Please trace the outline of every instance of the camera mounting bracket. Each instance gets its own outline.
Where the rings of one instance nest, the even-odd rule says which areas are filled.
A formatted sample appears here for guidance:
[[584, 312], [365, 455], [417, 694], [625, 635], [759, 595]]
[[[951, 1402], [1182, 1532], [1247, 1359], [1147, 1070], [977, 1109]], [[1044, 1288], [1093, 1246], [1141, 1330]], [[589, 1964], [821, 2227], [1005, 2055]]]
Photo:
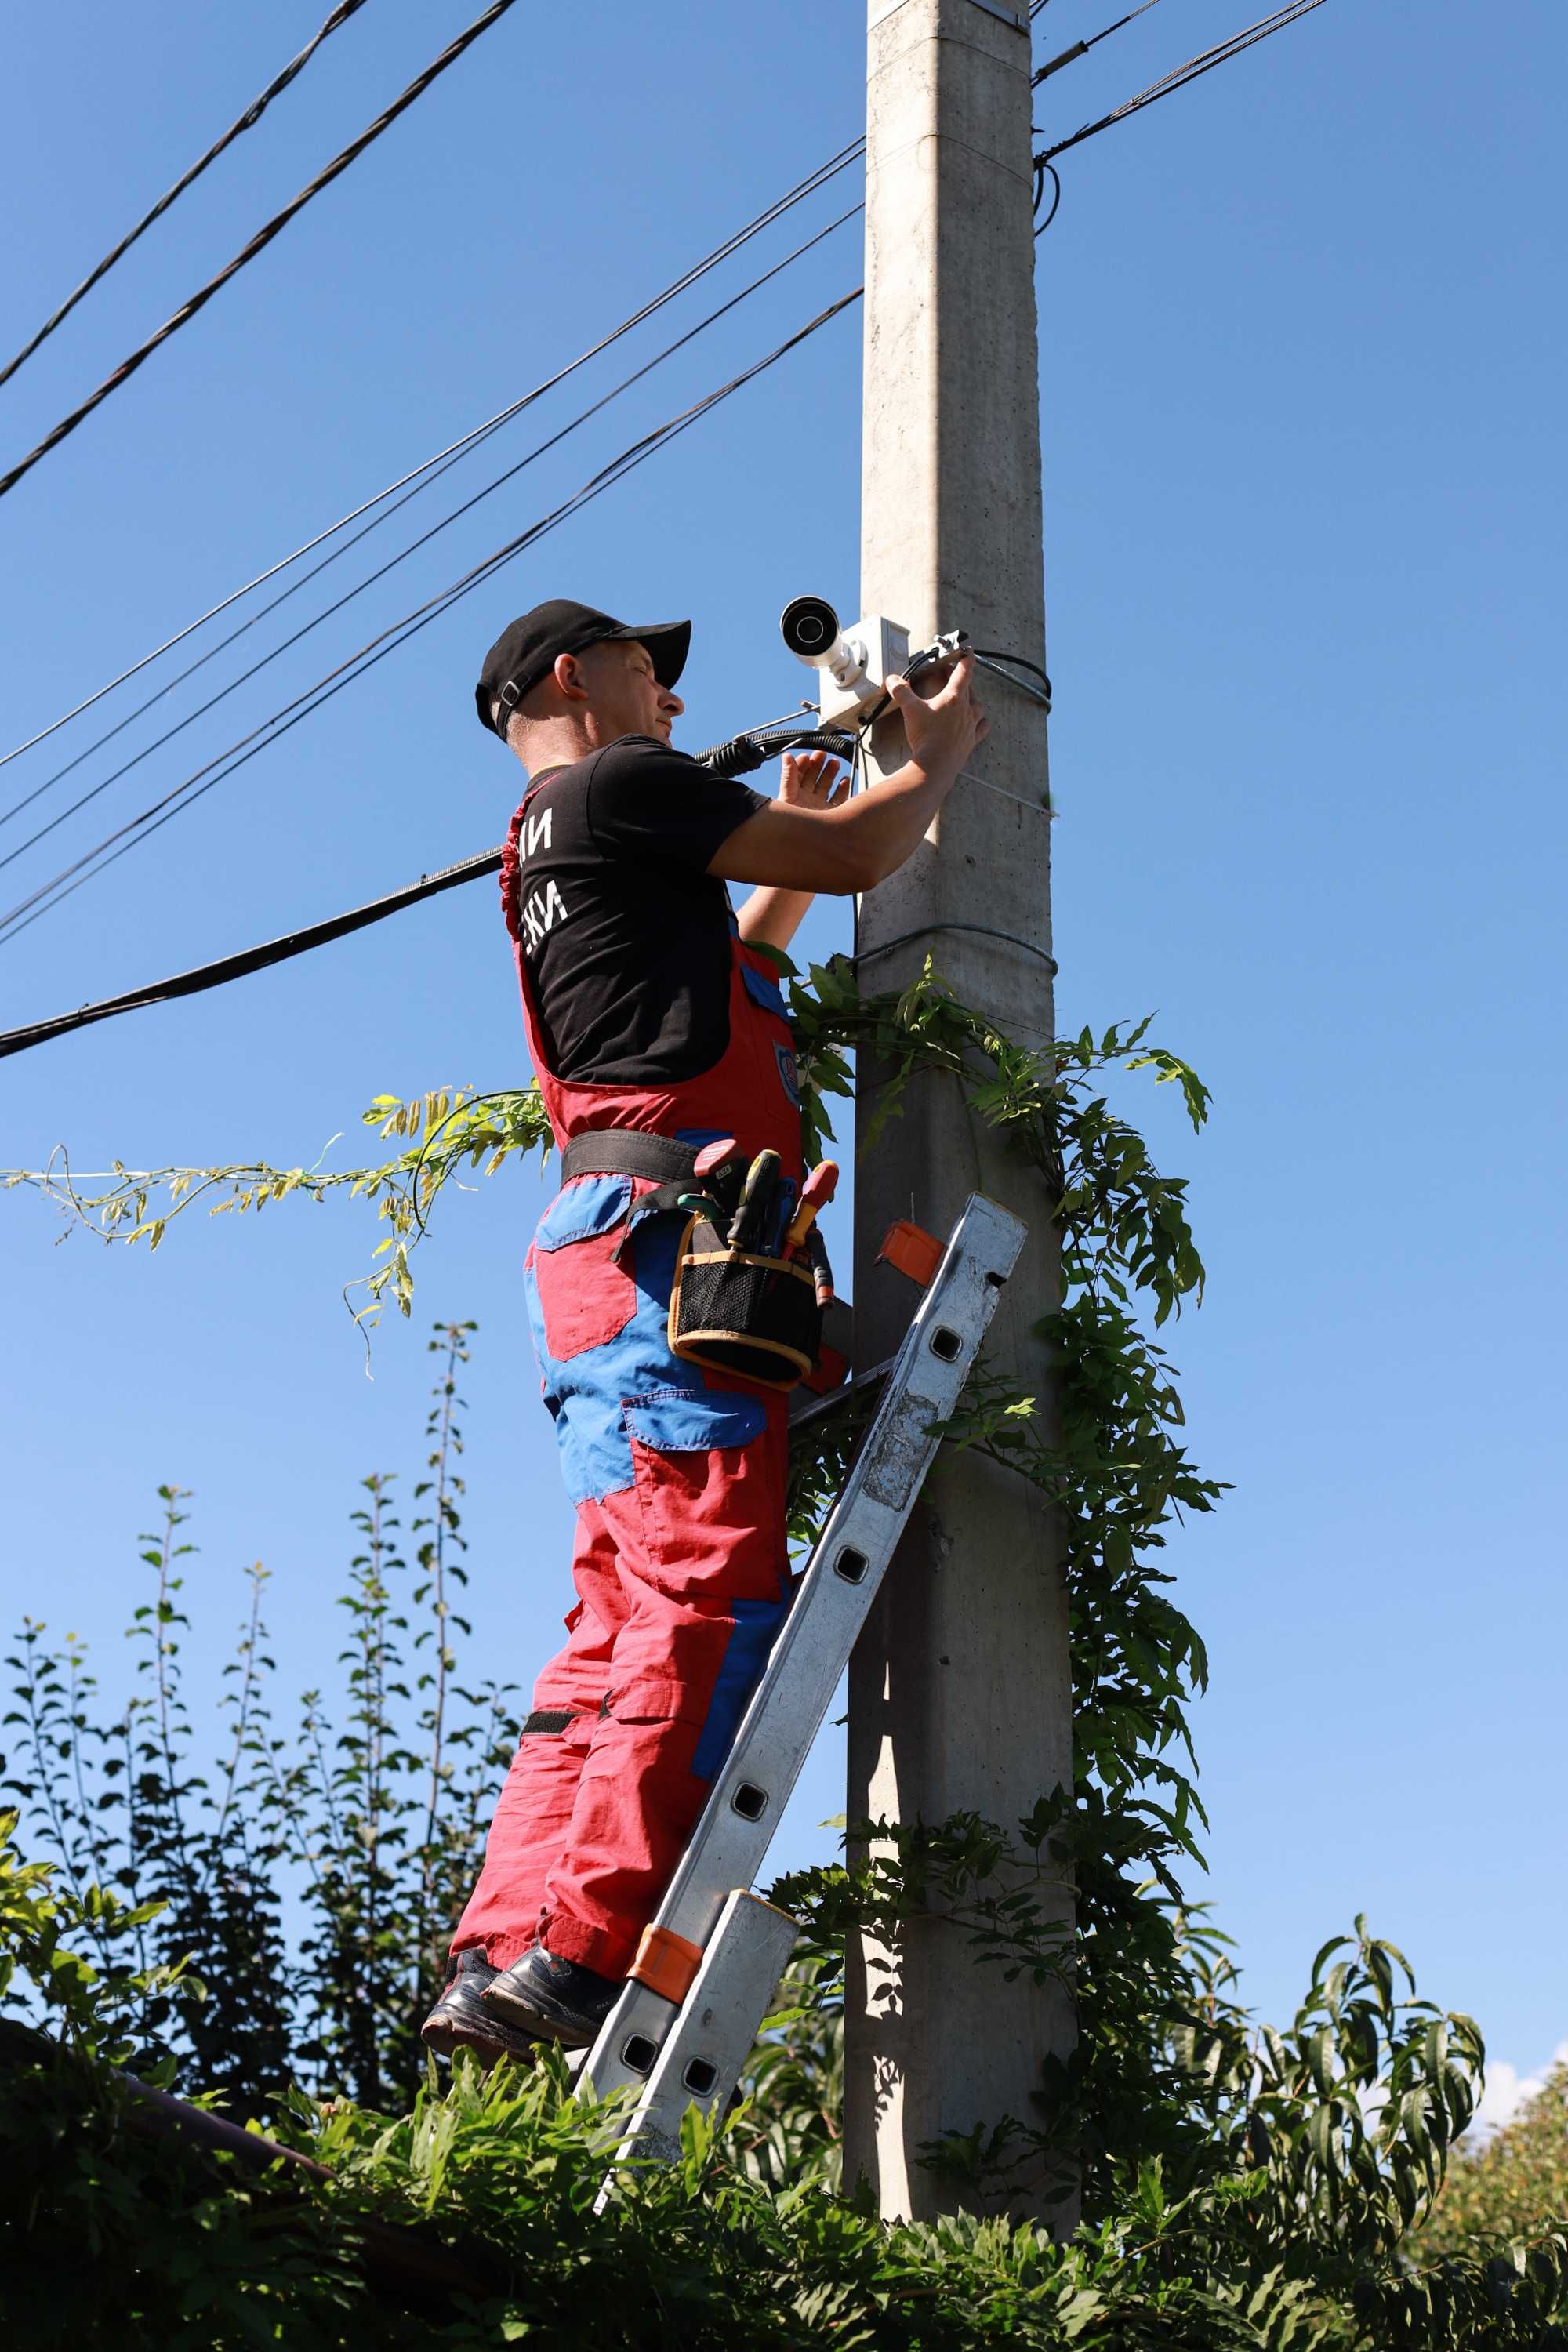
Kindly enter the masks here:
[[896, 670], [901, 670], [910, 657], [910, 629], [878, 614], [853, 621], [842, 633], [836, 660], [821, 671], [820, 723], [824, 726], [854, 724], [882, 698], [884, 678]]

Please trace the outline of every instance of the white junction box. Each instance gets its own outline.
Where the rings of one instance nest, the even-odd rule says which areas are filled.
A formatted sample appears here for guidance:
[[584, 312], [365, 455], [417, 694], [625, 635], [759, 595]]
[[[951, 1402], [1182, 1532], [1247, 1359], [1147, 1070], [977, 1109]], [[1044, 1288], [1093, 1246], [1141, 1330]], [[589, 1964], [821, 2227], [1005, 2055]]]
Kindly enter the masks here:
[[832, 662], [821, 669], [820, 721], [823, 726], [854, 725], [881, 698], [885, 677], [906, 665], [910, 653], [910, 629], [877, 614], [855, 621], [843, 630]]

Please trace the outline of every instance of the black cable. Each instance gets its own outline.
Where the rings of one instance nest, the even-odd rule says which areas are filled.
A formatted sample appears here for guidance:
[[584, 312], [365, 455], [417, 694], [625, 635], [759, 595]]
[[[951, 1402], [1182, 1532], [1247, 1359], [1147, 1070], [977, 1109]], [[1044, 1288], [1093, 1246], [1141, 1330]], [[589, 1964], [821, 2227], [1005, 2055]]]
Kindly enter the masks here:
[[[975, 660], [1005, 676], [1009, 668], [1027, 670], [1040, 681], [1040, 690], [1036, 689], [1036, 695], [1048, 711], [1051, 708], [1052, 691], [1051, 681], [1043, 666], [1018, 655], [995, 649], [974, 647], [973, 652]], [[1025, 685], [1023, 680], [1015, 680], [1015, 684]]]
[[[865, 151], [863, 135], [828, 160], [580, 355], [489, 419], [394, 481], [236, 590], [52, 722], [0, 756], [1, 768], [47, 738], [236, 603], [410, 483], [465, 454], [660, 310], [858, 158]], [[0, 815], [0, 824], [7, 822], [47, 787], [47, 782]]]
[[448, 45], [385, 110], [253, 236], [245, 247], [141, 345], [123, 360], [84, 402], [54, 426], [27, 456], [0, 478], [0, 498], [11, 490], [43, 457], [63, 441], [163, 342], [187, 323], [235, 274], [264, 249], [313, 197], [330, 184], [492, 25], [514, 5], [514, 0], [490, 0], [490, 5]]
[[1141, 0], [1141, 4], [1099, 33], [1079, 40], [1037, 69], [1032, 76], [1032, 87], [1037, 87], [1067, 66], [1088, 53], [1100, 43], [1158, 4], [1158, 0]]
[[1118, 108], [1037, 155], [1036, 163], [1048, 163], [1056, 157], [1175, 90], [1323, 5], [1323, 0], [1289, 0], [1289, 5], [1180, 66]]
[[1026, 657], [997, 649], [973, 647], [976, 658], [1007, 663], [1015, 667], [1031, 671], [1038, 677], [1048, 692], [1050, 686], [1049, 677], [1042, 666]]
[[1035, 165], [1036, 186], [1035, 211], [1038, 214], [1045, 177], [1047, 173], [1054, 184], [1054, 194], [1050, 209], [1043, 220], [1039, 221], [1035, 232], [1036, 239], [1050, 226], [1057, 215], [1062, 198], [1062, 184], [1054, 163], [1046, 158], [1037, 158]]
[[778, 730], [752, 729], [696, 755], [699, 762], [722, 777], [734, 779], [760, 769], [770, 757], [787, 752], [822, 751], [842, 759], [851, 758], [856, 747], [857, 737], [839, 728], [802, 728], [797, 725]]
[[265, 969], [361, 929], [414, 904], [500, 870], [502, 851], [498, 847], [459, 862], [350, 911], [175, 976], [0, 1034], [0, 1059], [77, 1029], [121, 1013], [206, 991]]
[[365, 0], [340, 0], [312, 37], [207, 150], [101, 259], [0, 372], [0, 386], [7, 381], [144, 233], [239, 136], [256, 125], [271, 101], [291, 84], [324, 41], [363, 6]]
[[[971, 933], [1001, 940], [1016, 947], [1045, 962], [1052, 978], [1060, 971], [1056, 959], [1035, 943], [992, 927], [962, 921], [942, 921], [925, 925], [864, 950], [858, 950], [853, 960], [857, 965], [891, 951], [895, 948], [921, 940], [935, 932]], [[5, 1040], [0, 1038], [0, 1050], [4, 1047]]]
[[[270, 967], [350, 935], [435, 896], [500, 871], [503, 854], [500, 846], [464, 859], [342, 914], [159, 982], [0, 1034], [0, 1059], [108, 1018], [210, 990]], [[717, 774], [736, 772], [720, 764], [721, 757], [742, 744], [758, 752], [747, 770], [761, 766], [766, 757], [796, 748], [844, 751], [853, 740], [838, 730], [795, 730], [784, 722], [771, 722], [695, 757]], [[770, 737], [765, 751], [759, 747], [758, 738]]]
[[[0, 859], [2, 870], [270, 664], [537, 459], [560, 444], [584, 423], [863, 209], [858, 204], [795, 249], [621, 381], [561, 428], [474, 493], [196, 707], [71, 803]], [[446, 470], [444, 467], [420, 483], [193, 663], [58, 771], [37, 791], [58, 782], [279, 606]]]
[[129, 820], [0, 917], [0, 943], [16, 934], [184, 810], [445, 613], [526, 548], [620, 479], [720, 404], [792, 352], [861, 297], [864, 288], [857, 288], [833, 303], [760, 361], [630, 446], [556, 509], [506, 542], [437, 594], [383, 631], [246, 735], [195, 772], [135, 818]]

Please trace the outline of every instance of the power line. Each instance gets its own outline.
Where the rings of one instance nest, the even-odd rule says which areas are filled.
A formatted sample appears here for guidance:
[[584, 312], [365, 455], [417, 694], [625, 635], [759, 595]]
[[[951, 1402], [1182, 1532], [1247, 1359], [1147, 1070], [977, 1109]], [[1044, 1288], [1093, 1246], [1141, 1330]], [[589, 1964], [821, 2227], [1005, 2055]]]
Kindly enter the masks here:
[[364, 0], [340, 0], [313, 37], [206, 151], [101, 259], [0, 372], [0, 386], [7, 381], [144, 233], [237, 138], [256, 125], [271, 101], [290, 85], [324, 41], [364, 5]]
[[[436, 896], [500, 871], [503, 853], [500, 846], [476, 854], [346, 912], [161, 981], [0, 1034], [0, 1059], [108, 1018], [214, 989], [329, 944]], [[754, 772], [766, 759], [794, 748], [826, 748], [843, 754], [854, 740], [841, 730], [803, 728], [800, 712], [746, 730], [730, 742], [695, 755], [700, 764], [722, 776]], [[729, 764], [742, 749], [752, 755], [742, 764]], [[802, 705], [802, 711], [816, 716], [815, 706]]]
[[350, 911], [175, 976], [0, 1034], [0, 1059], [103, 1019], [209, 990], [265, 969], [361, 929], [423, 900], [500, 870], [502, 852], [499, 846], [463, 860]]
[[[561, 428], [456, 507], [192, 710], [121, 764], [0, 859], [0, 870], [16, 859], [397, 566], [574, 431], [862, 210], [858, 203], [824, 227], [623, 379]], [[38, 792], [64, 776], [266, 616], [447, 468], [431, 475], [187, 667], [47, 780]]]
[[14, 936], [185, 809], [447, 611], [528, 547], [610, 488], [728, 398], [790, 353], [858, 300], [865, 290], [859, 286], [836, 300], [763, 358], [632, 444], [562, 504], [487, 556], [447, 588], [386, 628], [245, 736], [209, 761], [133, 819], [129, 820], [0, 917], [0, 942]]
[[[0, 755], [1, 768], [43, 741], [237, 602], [400, 490], [465, 454], [664, 307], [859, 157], [866, 143], [862, 135], [818, 167], [576, 358], [490, 417], [352, 509], [226, 596], [31, 737]], [[58, 779], [56, 775], [30, 792], [0, 816], [0, 824], [8, 822]]]
[[1040, 152], [1035, 158], [1037, 165], [1049, 165], [1054, 158], [1182, 87], [1323, 5], [1323, 0], [1289, 0], [1289, 4], [1177, 68], [1106, 115], [1082, 128], [1068, 138]]
[[57, 424], [29, 454], [0, 478], [0, 498], [13, 488], [41, 458], [70, 435], [113, 391], [126, 381], [168, 339], [191, 320], [233, 276], [261, 252], [310, 201], [333, 181], [443, 73], [514, 4], [514, 0], [491, 0], [491, 5], [406, 87], [398, 98], [329, 163], [315, 178], [253, 236], [247, 245], [157, 330], [115, 368], [86, 400]]
[[1079, 40], [1037, 69], [1032, 76], [1032, 85], [1037, 87], [1076, 60], [1157, 4], [1157, 0], [1141, 0], [1141, 4], [1097, 34]]

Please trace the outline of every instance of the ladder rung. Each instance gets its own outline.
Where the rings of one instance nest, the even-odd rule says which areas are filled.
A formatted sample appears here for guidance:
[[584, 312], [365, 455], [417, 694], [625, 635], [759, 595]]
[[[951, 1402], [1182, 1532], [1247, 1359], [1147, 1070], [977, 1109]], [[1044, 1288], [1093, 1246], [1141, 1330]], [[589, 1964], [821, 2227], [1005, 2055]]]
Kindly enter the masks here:
[[[582, 2073], [601, 2098], [622, 2085], [643, 2084], [628, 2129], [628, 2145], [678, 2144], [679, 2113], [694, 2093], [673, 2053], [694, 2053], [732, 2089], [789, 1950], [784, 1928], [754, 1919], [754, 1910], [784, 1918], [748, 1893], [940, 1443], [933, 1432], [953, 1411], [1026, 1233], [1020, 1220], [978, 1193], [965, 1206], [886, 1380], [874, 1418], [823, 1531], [730, 1752], [653, 1924], [652, 1934], [703, 1952], [691, 1990], [679, 2005], [637, 1979], [628, 1980]], [[783, 1954], [773, 1976], [751, 2007], [755, 1955], [764, 1945]], [[700, 2022], [701, 2048], [687, 2044]], [[734, 1941], [736, 1983], [728, 1979]]]

